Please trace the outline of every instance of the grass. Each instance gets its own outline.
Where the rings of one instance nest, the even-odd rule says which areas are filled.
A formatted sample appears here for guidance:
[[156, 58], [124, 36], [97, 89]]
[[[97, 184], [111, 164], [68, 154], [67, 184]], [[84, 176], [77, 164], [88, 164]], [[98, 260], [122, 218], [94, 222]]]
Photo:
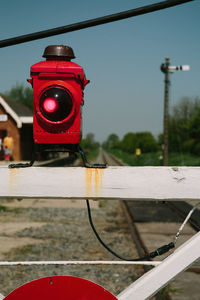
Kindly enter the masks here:
[[85, 151], [86, 157], [89, 162], [94, 161], [97, 157], [99, 153], [99, 148], [95, 148], [95, 149]]
[[0, 205], [0, 212], [6, 212], [8, 210], [7, 207]]
[[200, 166], [200, 157], [189, 153], [180, 153], [182, 154], [175, 153], [171, 153], [169, 157], [169, 165], [173, 165], [188, 166]]
[[173, 285], [168, 284], [170, 285], [168, 285], [161, 290], [160, 293], [163, 300], [169, 300], [173, 298], [173, 295], [182, 293], [181, 289], [178, 289], [171, 286]]
[[[115, 149], [108, 151], [112, 154], [119, 158], [123, 161], [128, 165], [133, 166], [162, 166], [163, 164], [162, 157], [162, 153], [161, 152], [149, 153], [145, 153], [139, 156], [137, 156], [134, 154], [129, 154], [117, 149]], [[200, 157], [198, 156], [193, 155], [189, 153], [169, 153], [169, 166], [200, 166]]]

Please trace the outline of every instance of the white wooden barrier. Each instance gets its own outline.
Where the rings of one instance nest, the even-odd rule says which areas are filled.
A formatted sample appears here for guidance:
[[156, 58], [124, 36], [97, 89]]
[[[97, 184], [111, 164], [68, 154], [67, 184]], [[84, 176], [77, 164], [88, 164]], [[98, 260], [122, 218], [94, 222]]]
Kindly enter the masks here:
[[[40, 198], [75, 199], [117, 199], [140, 200], [154, 200], [159, 201], [168, 200], [200, 200], [200, 167], [109, 167], [105, 169], [88, 169], [80, 167], [66, 168], [37, 167], [14, 169], [8, 169], [5, 165], [0, 168], [0, 198]], [[200, 233], [197, 233], [195, 236], [185, 243], [161, 263], [157, 263], [155, 268], [144, 275], [121, 293], [118, 297], [119, 300], [130, 300], [134, 299], [141, 300], [148, 299], [151, 297], [177, 275], [188, 267], [200, 257]], [[18, 262], [12, 264], [21, 264]], [[47, 262], [51, 264], [56, 262]], [[32, 262], [35, 264], [40, 262]], [[6, 262], [1, 264], [6, 265]]]
[[0, 295], [0, 300], [3, 300], [4, 298], [4, 297], [1, 293]]
[[193, 237], [176, 250], [176, 251], [165, 259], [164, 259], [162, 263], [150, 271], [146, 273], [127, 288], [123, 292], [118, 295], [118, 300], [131, 300], [135, 299], [140, 300], [148, 299], [156, 294], [161, 288], [165, 286], [174, 278], [183, 271], [185, 270], [194, 262], [200, 257], [200, 232]]
[[91, 169], [79, 167], [66, 168], [50, 167], [37, 167], [14, 169], [9, 169], [5, 166], [0, 168], [0, 198], [51, 198], [74, 199], [121, 199], [136, 200], [140, 199], [147, 200], [189, 200], [200, 199], [200, 186], [199, 182], [200, 176], [200, 167], [110, 167], [103, 169]]

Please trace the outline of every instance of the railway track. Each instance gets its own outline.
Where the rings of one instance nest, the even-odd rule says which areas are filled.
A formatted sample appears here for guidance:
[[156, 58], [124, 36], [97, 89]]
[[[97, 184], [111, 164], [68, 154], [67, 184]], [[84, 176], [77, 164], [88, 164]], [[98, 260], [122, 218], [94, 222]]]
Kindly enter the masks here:
[[[192, 207], [191, 205], [185, 202], [172, 202], [156, 203], [153, 201], [120, 201], [120, 204], [124, 213], [133, 240], [139, 256], [140, 257], [147, 255], [152, 251], [163, 245], [172, 241], [178, 227], [185, 219]], [[189, 225], [186, 226], [183, 236], [178, 246], [195, 233], [195, 231], [200, 231], [200, 211], [197, 210], [192, 216], [189, 221]], [[99, 161], [111, 166], [115, 165], [120, 166], [124, 165], [122, 161], [101, 149]], [[160, 293], [156, 294], [156, 299], [171, 299], [167, 291], [164, 296]], [[194, 267], [189, 270], [198, 273], [200, 272], [199, 267]], [[149, 266], [144, 266], [144, 273], [149, 270]], [[185, 299], [181, 297], [180, 299]]]

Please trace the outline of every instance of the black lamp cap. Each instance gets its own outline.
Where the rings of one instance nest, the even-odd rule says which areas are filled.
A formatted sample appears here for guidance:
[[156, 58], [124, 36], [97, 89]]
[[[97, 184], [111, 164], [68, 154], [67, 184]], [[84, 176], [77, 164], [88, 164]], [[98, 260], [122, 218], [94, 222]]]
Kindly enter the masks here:
[[50, 45], [46, 47], [43, 54], [43, 57], [47, 58], [47, 59], [52, 57], [59, 58], [59, 57], [65, 59], [74, 59], [75, 57], [73, 50], [71, 47], [63, 45]]

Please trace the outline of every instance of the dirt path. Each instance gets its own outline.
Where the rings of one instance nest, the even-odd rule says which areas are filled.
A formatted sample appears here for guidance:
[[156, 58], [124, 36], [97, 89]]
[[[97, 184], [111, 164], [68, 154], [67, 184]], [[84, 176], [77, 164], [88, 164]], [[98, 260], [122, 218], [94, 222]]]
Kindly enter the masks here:
[[[33, 244], [38, 244], [43, 242], [43, 239], [38, 239], [27, 237], [17, 237], [16, 233], [27, 229], [40, 228], [48, 223], [42, 222], [36, 222], [28, 221], [20, 222], [17, 218], [16, 220], [12, 218], [9, 223], [8, 217], [0, 216], [0, 259], [4, 259], [4, 254], [16, 248], [25, 246]], [[24, 199], [20, 201], [16, 200], [4, 201], [0, 199], [0, 204], [7, 208], [15, 209], [26, 208], [62, 208], [85, 208], [85, 201], [81, 200], [68, 200], [50, 199], [52, 200], [46, 199]], [[98, 209], [98, 202], [92, 201], [90, 206], [94, 209]]]
[[[12, 201], [0, 201], [0, 253], [2, 261], [31, 261], [38, 260], [42, 261], [47, 260], [53, 261], [62, 260], [111, 260], [115, 259], [112, 255], [107, 252], [99, 243], [93, 233], [89, 224], [85, 201], [44, 200], [34, 200]], [[57, 275], [69, 275], [84, 278], [96, 282], [111, 292], [116, 295], [141, 275], [141, 267], [126, 266], [82, 265], [84, 266], [60, 265], [21, 266], [0, 266], [0, 293], [7, 295], [14, 289], [26, 282], [42, 277]], [[96, 227], [105, 242], [122, 255], [127, 256], [136, 256], [137, 254], [133, 246], [129, 231], [119, 206], [118, 201], [107, 201], [91, 202], [93, 219]]]

